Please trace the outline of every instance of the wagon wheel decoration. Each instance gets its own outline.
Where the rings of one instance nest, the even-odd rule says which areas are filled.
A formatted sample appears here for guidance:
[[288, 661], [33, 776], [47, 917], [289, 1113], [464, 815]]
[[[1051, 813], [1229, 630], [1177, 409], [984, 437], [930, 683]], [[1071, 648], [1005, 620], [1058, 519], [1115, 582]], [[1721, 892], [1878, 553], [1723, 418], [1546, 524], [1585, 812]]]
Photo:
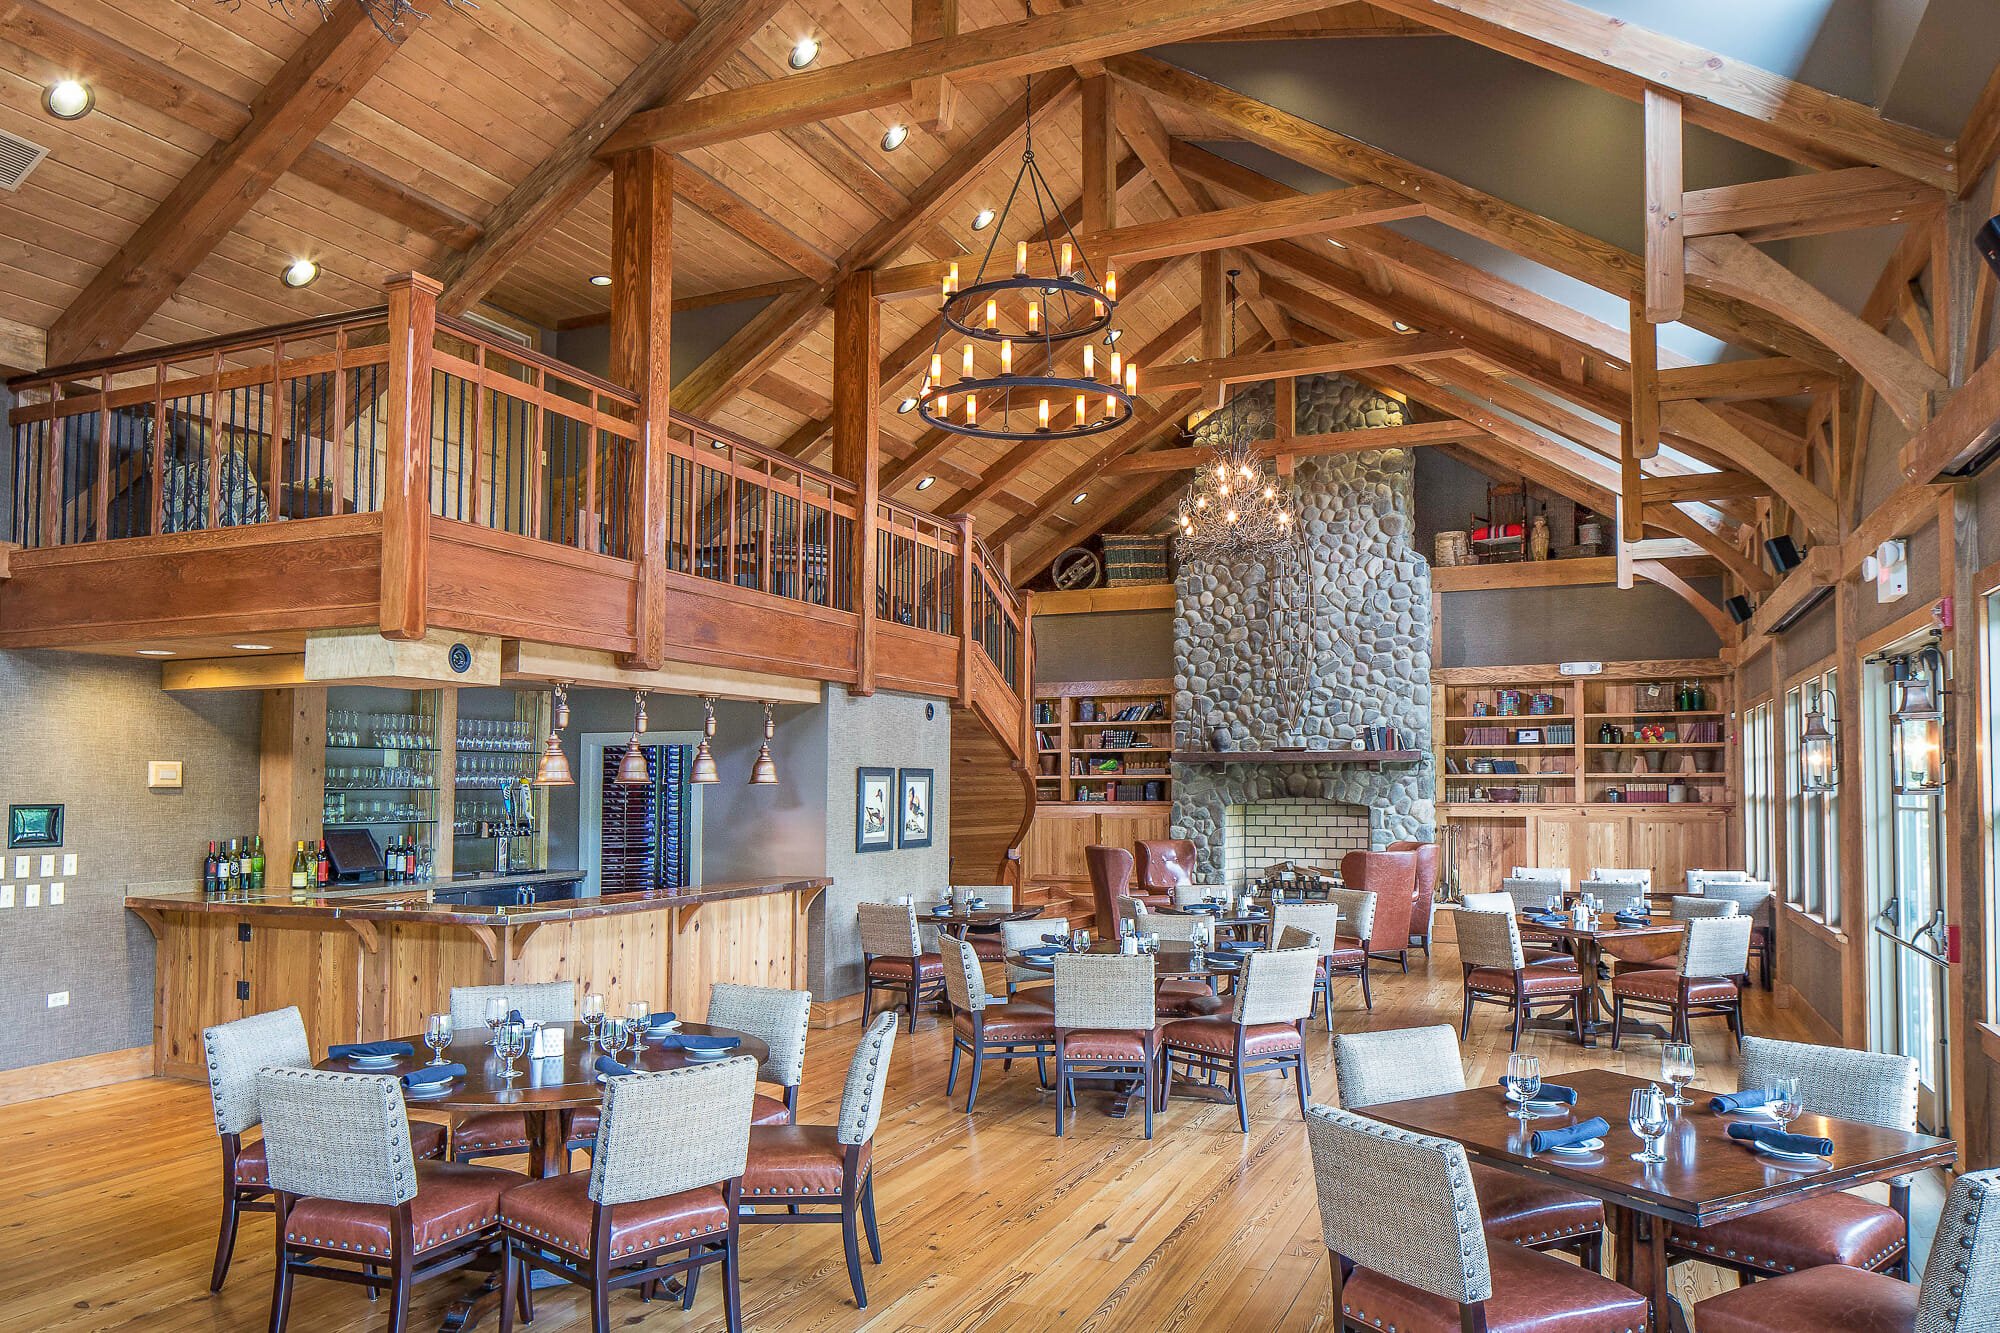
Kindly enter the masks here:
[[1065, 551], [1052, 562], [1051, 579], [1057, 589], [1064, 590], [1079, 590], [1098, 586], [1102, 572], [1102, 563], [1094, 553], [1082, 547], [1073, 547]]

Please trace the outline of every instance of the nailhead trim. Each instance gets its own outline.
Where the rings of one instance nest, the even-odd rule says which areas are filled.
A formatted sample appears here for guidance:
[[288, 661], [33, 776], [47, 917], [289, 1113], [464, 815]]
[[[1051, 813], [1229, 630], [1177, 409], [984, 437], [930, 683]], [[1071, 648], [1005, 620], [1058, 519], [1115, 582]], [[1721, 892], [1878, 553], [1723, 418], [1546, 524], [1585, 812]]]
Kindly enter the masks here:
[[[642, 1241], [611, 1251], [614, 1258], [649, 1251], [672, 1243], [695, 1239], [727, 1229], [727, 1221], [688, 1232], [675, 1231], [671, 1240], [663, 1233], [649, 1241]], [[511, 1230], [551, 1244], [579, 1257], [588, 1257], [587, 1249], [572, 1236], [558, 1234], [503, 1216], [501, 1222]]]
[[[344, 1251], [387, 1254], [392, 1253], [389, 1247], [378, 1248], [373, 1245], [363, 1246], [316, 1237], [305, 1237], [287, 1229], [286, 1239], [289, 1243], [307, 1244], [324, 1249], [336, 1249]], [[437, 1237], [426, 1244], [417, 1244], [414, 1252], [421, 1253], [447, 1241], [480, 1231], [492, 1225], [498, 1220], [497, 1215], [489, 1215], [467, 1226], [461, 1226], [446, 1235]]]
[[[1342, 1310], [1344, 1315], [1367, 1323], [1376, 1328], [1385, 1330], [1385, 1333], [1399, 1333], [1398, 1326], [1392, 1323], [1385, 1323], [1380, 1316], [1372, 1316], [1343, 1300]], [[1622, 1330], [1607, 1330], [1607, 1333], [1642, 1333], [1642, 1330], [1632, 1326], [1628, 1326]]]

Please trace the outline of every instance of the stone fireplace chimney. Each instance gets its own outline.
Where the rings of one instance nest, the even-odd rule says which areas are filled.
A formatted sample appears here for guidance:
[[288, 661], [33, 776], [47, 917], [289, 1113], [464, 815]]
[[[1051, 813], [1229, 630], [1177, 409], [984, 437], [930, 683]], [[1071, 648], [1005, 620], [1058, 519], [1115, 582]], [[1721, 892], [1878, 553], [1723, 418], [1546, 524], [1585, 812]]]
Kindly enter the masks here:
[[[1365, 815], [1368, 845], [1435, 837], [1435, 782], [1429, 750], [1432, 601], [1428, 563], [1414, 548], [1414, 458], [1409, 450], [1393, 449], [1300, 458], [1292, 483], [1300, 512], [1301, 540], [1294, 556], [1221, 566], [1184, 560], [1178, 579], [1174, 630], [1177, 698], [1176, 750], [1268, 751], [1283, 746], [1346, 750], [1372, 726], [1395, 727], [1406, 747], [1427, 752], [1419, 763], [1371, 768], [1365, 764], [1231, 762], [1174, 765], [1174, 833], [1195, 842], [1200, 876], [1220, 882], [1257, 877], [1274, 851], [1295, 850], [1292, 861], [1324, 853], [1328, 867], [1361, 841], [1359, 820]], [[1344, 377], [1323, 375], [1298, 381], [1296, 433], [1309, 434], [1404, 424], [1405, 405]], [[1238, 402], [1253, 434], [1270, 437], [1274, 390], [1263, 384]]]

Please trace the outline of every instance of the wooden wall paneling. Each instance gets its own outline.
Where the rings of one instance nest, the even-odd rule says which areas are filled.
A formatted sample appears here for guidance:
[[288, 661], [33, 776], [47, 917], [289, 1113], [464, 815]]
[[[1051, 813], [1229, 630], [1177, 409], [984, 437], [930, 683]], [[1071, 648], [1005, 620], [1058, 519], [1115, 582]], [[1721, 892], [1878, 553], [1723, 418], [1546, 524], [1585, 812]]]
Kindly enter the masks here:
[[659, 1008], [674, 1008], [683, 1018], [698, 1022], [708, 1007], [705, 992], [691, 1010], [676, 1000], [672, 986], [674, 909], [539, 925], [524, 941], [516, 927], [509, 942], [508, 977], [522, 981], [575, 980], [579, 1002], [586, 992], [604, 994], [607, 1013], [622, 1014], [629, 1003], [641, 999]]
[[266, 849], [267, 885], [280, 888], [287, 883], [295, 844], [302, 840], [316, 842], [322, 834], [327, 694], [325, 686], [306, 686], [267, 690], [262, 693], [259, 747], [259, 833]]
[[1451, 830], [1449, 842], [1460, 893], [1497, 891], [1514, 866], [1531, 864], [1531, 818], [1519, 814], [1487, 816], [1454, 811], [1447, 816]]
[[677, 908], [657, 916], [672, 919], [670, 1007], [687, 1018], [707, 1012], [710, 987], [718, 981], [729, 981], [783, 988], [804, 988], [804, 959], [794, 955], [794, 894], [775, 894]]
[[[251, 985], [245, 1013], [264, 1013], [293, 1004], [299, 1008], [315, 1058], [323, 1058], [328, 1044], [361, 1040], [361, 936], [340, 922], [298, 928], [260, 919], [253, 924], [245, 951], [244, 975]], [[422, 1021], [398, 1033], [421, 1032]]]
[[1686, 884], [1686, 870], [1724, 867], [1727, 861], [1729, 815], [1721, 810], [1697, 813], [1683, 811], [1672, 814], [1637, 812], [1630, 813], [1626, 867], [1651, 869], [1656, 893], [1678, 892]]
[[202, 1028], [245, 1017], [252, 1010], [238, 997], [237, 984], [248, 979], [247, 961], [234, 919], [223, 915], [194, 914], [165, 917], [156, 929], [153, 1068], [155, 1075], [205, 1080], [207, 1076]]

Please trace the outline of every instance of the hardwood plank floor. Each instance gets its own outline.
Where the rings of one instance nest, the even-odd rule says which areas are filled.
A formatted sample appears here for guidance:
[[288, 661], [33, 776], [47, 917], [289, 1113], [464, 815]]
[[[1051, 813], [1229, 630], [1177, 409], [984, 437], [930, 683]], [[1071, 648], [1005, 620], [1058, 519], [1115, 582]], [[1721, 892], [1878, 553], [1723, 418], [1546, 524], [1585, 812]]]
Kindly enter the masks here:
[[[1253, 1083], [1250, 1134], [1239, 1134], [1231, 1107], [1175, 1099], [1146, 1143], [1138, 1119], [1109, 1119], [1103, 1095], [1086, 1094], [1066, 1139], [1054, 1138], [1052, 1104], [1036, 1088], [1031, 1067], [989, 1065], [975, 1116], [942, 1095], [949, 1037], [929, 1014], [899, 1040], [875, 1156], [885, 1264], [864, 1266], [871, 1305], [855, 1310], [834, 1226], [748, 1230], [741, 1295], [748, 1329], [1328, 1329], [1328, 1282], [1309, 1162], [1292, 1084], [1267, 1075]], [[233, 1330], [263, 1327], [268, 1317], [272, 1240], [269, 1217], [246, 1218], [228, 1284], [219, 1296], [206, 1289], [216, 1230], [219, 1155], [204, 1085], [146, 1080], [11, 1107], [8, 1186], [0, 1198], [0, 1328], [72, 1333], [105, 1330]], [[1375, 1013], [1363, 1014], [1352, 982], [1339, 991], [1341, 1031], [1456, 1022], [1460, 968], [1448, 944], [1430, 962], [1417, 955], [1407, 979], [1391, 968], [1377, 973]], [[291, 1327], [335, 1332], [386, 1327], [387, 1311], [346, 1286], [299, 1282]], [[812, 1033], [800, 1120], [830, 1122], [859, 1026]], [[1529, 1038], [1551, 1076], [1590, 1066], [1656, 1071], [1658, 1042], [1586, 1051], [1553, 1034]], [[722, 1327], [719, 1283], [708, 1281], [693, 1312], [621, 1294], [613, 1316], [621, 1327], [704, 1330]], [[1471, 1080], [1498, 1078], [1508, 1049], [1497, 1010], [1479, 1013], [1464, 1051]], [[588, 1328], [587, 1302], [569, 1288], [538, 1293], [535, 1329], [551, 1333]], [[1722, 1024], [1705, 1023], [1696, 1035], [1706, 1083], [1734, 1087], [1734, 1059]], [[411, 1327], [435, 1329], [446, 1305], [477, 1279], [453, 1274], [419, 1291]], [[1754, 991], [1747, 1021], [1751, 1032], [1805, 1040], [1804, 1029]], [[1331, 1040], [1317, 1023], [1309, 1040], [1315, 1097], [1332, 1101]], [[1682, 1282], [1712, 1291], [1716, 1275], [1683, 1270]]]

